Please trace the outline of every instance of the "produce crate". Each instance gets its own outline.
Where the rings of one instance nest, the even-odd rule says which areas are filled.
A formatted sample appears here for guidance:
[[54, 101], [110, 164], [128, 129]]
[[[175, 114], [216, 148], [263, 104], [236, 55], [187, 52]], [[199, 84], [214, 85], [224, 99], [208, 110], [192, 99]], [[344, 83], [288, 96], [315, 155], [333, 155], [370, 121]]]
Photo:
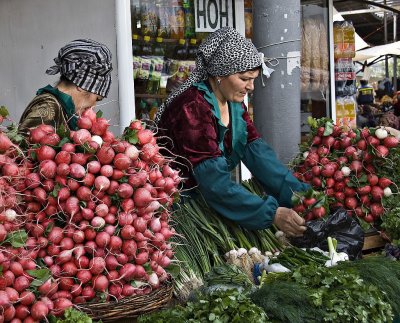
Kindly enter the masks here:
[[371, 251], [375, 251], [376, 249], [380, 249], [384, 247], [387, 242], [386, 240], [382, 238], [382, 237], [378, 231], [374, 231], [372, 232], [367, 232], [365, 235], [363, 249], [362, 249], [364, 253], [367, 253]]

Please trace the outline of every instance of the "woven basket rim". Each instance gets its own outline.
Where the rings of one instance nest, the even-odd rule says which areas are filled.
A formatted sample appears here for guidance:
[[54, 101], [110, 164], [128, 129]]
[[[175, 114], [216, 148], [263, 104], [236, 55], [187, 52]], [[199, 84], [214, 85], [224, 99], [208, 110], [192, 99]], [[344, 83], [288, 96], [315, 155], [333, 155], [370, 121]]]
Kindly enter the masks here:
[[159, 288], [155, 289], [148, 294], [140, 295], [134, 295], [129, 297], [125, 297], [117, 301], [88, 303], [79, 304], [79, 309], [89, 315], [92, 319], [99, 320], [101, 319], [104, 322], [108, 322], [116, 320], [116, 319], [131, 318], [137, 317], [142, 314], [148, 313], [166, 306], [171, 300], [173, 293], [173, 285], [172, 281], [167, 281], [162, 283]]

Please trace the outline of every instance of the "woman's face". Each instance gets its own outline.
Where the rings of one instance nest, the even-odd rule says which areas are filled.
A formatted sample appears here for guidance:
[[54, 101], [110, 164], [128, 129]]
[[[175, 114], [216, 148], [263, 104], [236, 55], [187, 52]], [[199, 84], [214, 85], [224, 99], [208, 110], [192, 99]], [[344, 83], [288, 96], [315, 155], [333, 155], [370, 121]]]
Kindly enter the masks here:
[[232, 102], [243, 102], [244, 98], [246, 94], [251, 93], [254, 89], [254, 80], [258, 77], [259, 73], [259, 69], [255, 70], [232, 74], [226, 77], [220, 77], [221, 81], [218, 88], [221, 93], [226, 100]]
[[96, 94], [86, 91], [82, 89], [78, 88], [72, 96], [73, 101], [75, 106], [75, 110], [77, 115], [81, 115], [84, 111], [90, 108], [95, 106], [97, 102], [102, 100], [102, 97]]

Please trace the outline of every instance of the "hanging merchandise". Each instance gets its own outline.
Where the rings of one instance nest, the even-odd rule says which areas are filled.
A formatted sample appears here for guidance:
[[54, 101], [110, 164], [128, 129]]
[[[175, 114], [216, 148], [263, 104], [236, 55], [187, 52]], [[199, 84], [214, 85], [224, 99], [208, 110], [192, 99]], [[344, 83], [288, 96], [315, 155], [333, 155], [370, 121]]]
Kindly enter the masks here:
[[131, 5], [131, 26], [132, 34], [139, 34], [140, 32], [141, 23], [140, 18], [140, 1], [138, 0], [132, 0], [130, 1]]
[[321, 19], [312, 17], [303, 19], [302, 32], [301, 68], [300, 75], [302, 92], [325, 92], [328, 87], [329, 81], [329, 70], [327, 30], [325, 24]]
[[148, 82], [147, 81], [146, 93], [151, 94], [157, 94], [159, 90], [160, 84], [161, 74], [163, 70], [164, 62], [164, 57], [160, 56], [153, 56], [151, 59], [151, 69]]
[[252, 4], [252, 0], [245, 0], [244, 3], [244, 10], [245, 30], [245, 37], [251, 39], [253, 36], [253, 21]]
[[155, 3], [158, 9], [159, 21], [159, 26], [158, 31], [157, 33], [159, 37], [168, 38], [170, 38], [171, 34], [170, 19], [171, 10], [169, 7], [168, 1], [164, 0], [159, 0]]
[[158, 23], [158, 12], [155, 0], [142, 0], [141, 3], [140, 9], [141, 13], [141, 31], [143, 36], [157, 37]]
[[143, 55], [148, 56], [153, 54], [153, 45], [150, 40], [152, 39], [148, 36], [144, 36], [140, 54]]
[[154, 46], [153, 54], [156, 56], [160, 56], [164, 57], [165, 55], [165, 46], [163, 42], [163, 38], [161, 37], [157, 37], [156, 40], [156, 42]]
[[137, 34], [133, 34], [132, 37], [132, 55], [136, 56], [139, 55], [140, 55], [141, 49], [141, 44], [139, 40], [139, 36]]
[[344, 99], [344, 109], [345, 113], [344, 120], [345, 128], [349, 129], [353, 129], [356, 128], [356, 101], [353, 96], [346, 96]]
[[195, 36], [195, 23], [194, 6], [193, 1], [189, 0], [183, 0], [184, 17], [185, 21], [184, 22], [185, 26], [184, 29], [184, 37], [187, 38], [191, 38]]
[[189, 44], [187, 50], [187, 59], [191, 60], [195, 60], [196, 59], [197, 49], [198, 51], [197, 39], [193, 38], [191, 38], [189, 42]]
[[355, 57], [355, 30], [353, 25], [351, 21], [336, 21], [333, 23], [334, 43], [334, 56], [335, 60], [342, 58], [351, 58]]
[[355, 128], [357, 126], [356, 121], [356, 101], [355, 96], [357, 92], [355, 67], [352, 59], [355, 55], [355, 32], [354, 27], [351, 21], [335, 21], [333, 24], [334, 42], [335, 72], [335, 84], [336, 106], [336, 121], [338, 125], [345, 127], [345, 129]]
[[338, 96], [336, 99], [336, 125], [340, 126], [344, 126], [344, 120], [345, 114], [344, 101], [343, 97]]
[[182, 38], [180, 40], [179, 38], [178, 46], [175, 47], [174, 58], [178, 60], [186, 60], [187, 58], [188, 51], [187, 50], [186, 40]]
[[184, 38], [185, 24], [185, 19], [184, 10], [182, 5], [182, 1], [171, 0], [173, 1], [169, 1], [168, 0], [171, 11], [169, 18], [171, 30], [171, 38], [176, 39]]

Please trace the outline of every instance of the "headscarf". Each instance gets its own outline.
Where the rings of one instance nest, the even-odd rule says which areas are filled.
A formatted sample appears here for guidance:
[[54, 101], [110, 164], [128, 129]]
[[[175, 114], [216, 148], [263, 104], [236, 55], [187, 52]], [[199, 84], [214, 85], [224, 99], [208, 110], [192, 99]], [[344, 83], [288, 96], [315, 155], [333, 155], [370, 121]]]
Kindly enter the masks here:
[[58, 56], [53, 61], [57, 64], [47, 69], [46, 74], [53, 75], [59, 73], [76, 85], [86, 91], [97, 94], [103, 97], [107, 97], [111, 84], [111, 77], [112, 65], [111, 60], [112, 56], [110, 50], [104, 45], [96, 41], [89, 39], [79, 39], [70, 42], [59, 50]]
[[209, 35], [198, 48], [196, 59], [196, 67], [185, 82], [175, 91], [171, 93], [165, 101], [159, 108], [154, 121], [158, 123], [163, 112], [174, 99], [194, 84], [207, 79], [209, 75], [214, 76], [228, 76], [236, 73], [243, 72], [259, 67], [264, 63], [259, 53], [253, 43], [240, 34], [237, 30], [231, 27], [224, 27]]

